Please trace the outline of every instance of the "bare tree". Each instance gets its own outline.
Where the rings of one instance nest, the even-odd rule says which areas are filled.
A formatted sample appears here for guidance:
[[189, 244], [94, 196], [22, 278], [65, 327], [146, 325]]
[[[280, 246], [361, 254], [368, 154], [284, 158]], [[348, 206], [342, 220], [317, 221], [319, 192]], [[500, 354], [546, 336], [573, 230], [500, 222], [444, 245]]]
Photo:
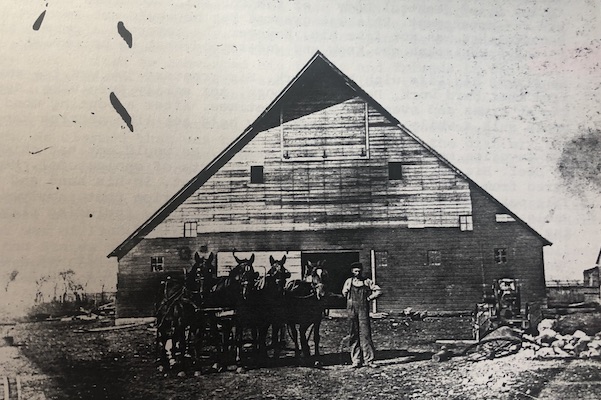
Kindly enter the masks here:
[[13, 270], [9, 275], [8, 280], [5, 286], [5, 291], [8, 292], [8, 288], [10, 284], [14, 281], [19, 273], [19, 271], [15, 270]]

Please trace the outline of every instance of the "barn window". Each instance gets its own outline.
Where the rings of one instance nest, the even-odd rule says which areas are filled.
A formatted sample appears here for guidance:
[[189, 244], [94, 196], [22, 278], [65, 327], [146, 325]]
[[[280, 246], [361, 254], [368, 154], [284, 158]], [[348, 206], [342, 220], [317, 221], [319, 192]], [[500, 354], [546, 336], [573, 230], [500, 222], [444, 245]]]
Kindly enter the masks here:
[[193, 221], [195, 222], [185, 222], [184, 225], [184, 237], [196, 237], [197, 235], [197, 222]]
[[495, 248], [494, 251], [494, 258], [496, 263], [499, 264], [505, 264], [507, 261], [507, 249], [505, 248]]
[[264, 183], [264, 181], [263, 166], [251, 166], [251, 183]]
[[164, 270], [164, 257], [160, 256], [154, 256], [156, 257], [151, 257], [151, 271], [154, 272], [160, 272]]
[[511, 222], [515, 222], [515, 220], [511, 215], [507, 214], [496, 214], [495, 219], [496, 217], [496, 222], [500, 223]]
[[464, 215], [459, 217], [460, 229], [462, 231], [473, 231], [473, 224], [472, 215]]
[[439, 250], [428, 250], [427, 255], [428, 261], [428, 265], [433, 266], [440, 266], [441, 264], [441, 251]]
[[389, 162], [388, 165], [389, 176], [389, 180], [401, 180], [402, 178], [402, 164], [399, 162]]

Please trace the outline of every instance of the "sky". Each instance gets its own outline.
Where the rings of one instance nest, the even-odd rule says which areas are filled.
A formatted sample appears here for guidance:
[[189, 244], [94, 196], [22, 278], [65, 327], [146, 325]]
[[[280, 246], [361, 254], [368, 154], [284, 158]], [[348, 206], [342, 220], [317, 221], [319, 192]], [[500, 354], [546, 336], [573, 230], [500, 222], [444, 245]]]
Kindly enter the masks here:
[[[105, 257], [218, 154], [254, 120], [318, 50], [417, 135], [551, 242], [544, 252], [547, 279], [582, 279], [582, 270], [593, 267], [601, 246], [601, 106], [599, 94], [601, 83], [601, 1], [591, 1], [327, 1], [155, 1], [28, 1], [4, 0], [0, 5], [0, 222], [0, 287], [8, 285], [4, 296], [28, 298], [35, 278], [71, 268], [91, 292], [115, 285], [117, 260]], [[117, 110], [111, 92], [132, 120], [125, 121]]]

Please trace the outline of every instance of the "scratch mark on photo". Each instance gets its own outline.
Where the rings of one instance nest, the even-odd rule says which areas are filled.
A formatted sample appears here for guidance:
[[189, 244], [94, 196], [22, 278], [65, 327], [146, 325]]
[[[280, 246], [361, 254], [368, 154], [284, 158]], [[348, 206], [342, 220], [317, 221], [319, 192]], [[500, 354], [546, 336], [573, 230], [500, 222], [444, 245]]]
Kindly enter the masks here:
[[117, 112], [122, 118], [129, 128], [132, 133], [134, 130], [133, 126], [131, 122], [131, 116], [130, 116], [125, 108], [114, 93], [115, 92], [111, 92], [110, 95], [110, 101], [113, 106]]
[[132, 48], [133, 44], [133, 40], [131, 32], [125, 28], [123, 21], [119, 21], [117, 25], [118, 29], [118, 31], [121, 36], [127, 44], [129, 48]]
[[52, 147], [53, 146], [49, 146], [37, 151], [29, 151], [29, 153], [33, 155], [38, 154]]
[[46, 10], [44, 10], [39, 16], [36, 20], [33, 25], [33, 30], [38, 31], [40, 28], [46, 13]]

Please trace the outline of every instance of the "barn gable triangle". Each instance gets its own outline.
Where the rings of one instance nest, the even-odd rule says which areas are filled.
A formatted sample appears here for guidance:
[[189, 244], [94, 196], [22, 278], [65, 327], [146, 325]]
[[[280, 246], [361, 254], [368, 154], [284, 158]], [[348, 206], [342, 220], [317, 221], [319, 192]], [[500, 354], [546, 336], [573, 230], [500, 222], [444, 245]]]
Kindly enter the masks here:
[[[473, 183], [469, 178], [405, 127], [377, 102], [328, 60], [319, 50], [291, 81], [249, 127], [166, 203], [114, 250], [107, 256], [120, 258], [125, 255], [150, 233], [202, 186], [260, 133], [285, 123], [299, 119], [305, 116], [315, 114], [330, 107], [358, 98], [381, 114], [391, 125], [395, 125], [459, 176]], [[288, 110], [285, 114], [282, 109]]]

